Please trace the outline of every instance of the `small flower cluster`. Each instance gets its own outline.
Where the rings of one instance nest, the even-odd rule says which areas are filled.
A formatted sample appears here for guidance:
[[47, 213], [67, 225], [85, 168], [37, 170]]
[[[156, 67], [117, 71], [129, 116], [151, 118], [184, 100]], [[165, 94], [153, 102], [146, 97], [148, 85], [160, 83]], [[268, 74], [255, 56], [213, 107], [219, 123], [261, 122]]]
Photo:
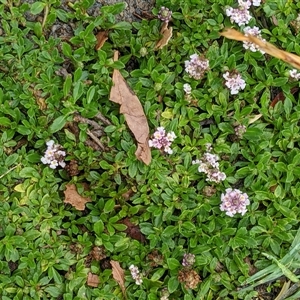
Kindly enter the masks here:
[[172, 12], [172, 11], [167, 8], [163, 6], [160, 9], [159, 13], [158, 14], [158, 18], [162, 21], [166, 23], [167, 23], [171, 20]]
[[189, 269], [182, 269], [184, 270], [180, 270], [178, 274], [178, 278], [179, 282], [183, 283], [187, 289], [195, 289], [200, 282], [202, 282], [202, 281], [199, 275], [195, 270]]
[[152, 147], [159, 149], [163, 148], [163, 150], [169, 154], [171, 154], [174, 152], [173, 151], [170, 147], [172, 143], [176, 137], [175, 133], [172, 131], [168, 133], [167, 134], [164, 128], [165, 127], [158, 127], [156, 131], [153, 135], [153, 139], [149, 140], [149, 146]]
[[241, 191], [237, 189], [227, 188], [226, 193], [221, 195], [221, 202], [222, 202], [220, 206], [221, 211], [225, 211], [227, 216], [233, 217], [236, 213], [240, 213], [243, 215], [245, 214], [247, 210], [246, 206], [250, 204], [250, 202], [247, 194], [246, 193], [242, 193]]
[[218, 183], [225, 180], [226, 179], [226, 175], [225, 173], [220, 171], [219, 169], [219, 165], [218, 160], [219, 160], [219, 156], [211, 153], [211, 149], [210, 145], [207, 145], [207, 152], [203, 155], [202, 160], [196, 160], [191, 163], [194, 164], [199, 164], [198, 171], [201, 173], [205, 173], [207, 177], [207, 181]]
[[183, 258], [182, 263], [183, 266], [188, 268], [192, 267], [195, 262], [195, 255], [190, 253], [185, 253]]
[[238, 8], [234, 8], [230, 7], [226, 9], [226, 15], [231, 18], [230, 19], [231, 23], [236, 23], [240, 26], [248, 24], [252, 17], [250, 14], [249, 10], [252, 4], [254, 6], [259, 6], [261, 2], [261, 0], [251, 0], [253, 1], [248, 0], [244, 1], [242, 0], [238, 0]]
[[291, 70], [289, 72], [290, 77], [294, 79], [299, 80], [300, 78], [300, 73], [295, 69]]
[[187, 83], [186, 82], [183, 86], [183, 89], [186, 95], [190, 95], [192, 91], [192, 90], [191, 86]]
[[226, 80], [225, 85], [228, 89], [229, 88], [232, 95], [234, 94], [238, 94], [239, 91], [244, 89], [246, 86], [246, 82], [242, 79], [241, 75], [237, 71], [229, 72], [227, 71], [224, 75], [223, 73], [223, 78]]
[[238, 136], [236, 137], [240, 139], [244, 136], [243, 135], [246, 131], [246, 126], [244, 125], [239, 125], [234, 128], [235, 131], [235, 135]]
[[[265, 41], [266, 40], [262, 38], [260, 29], [257, 26], [251, 27], [248, 26], [244, 28], [245, 37], [251, 35], [260, 39], [263, 41]], [[260, 51], [263, 55], [265, 52], [260, 49], [259, 48], [256, 44], [250, 42], [244, 41], [243, 43], [243, 47], [246, 49], [248, 49], [253, 52]]]
[[161, 293], [161, 297], [160, 300], [169, 300], [170, 293], [169, 293], [167, 288], [163, 288], [165, 289], [162, 289]]
[[139, 285], [141, 285], [143, 281], [140, 273], [138, 267], [134, 266], [135, 265], [130, 265], [129, 269], [131, 273], [132, 278], [134, 279], [136, 284]]
[[190, 56], [190, 60], [189, 61], [185, 61], [185, 70], [189, 75], [191, 77], [197, 80], [201, 79], [204, 75], [205, 71], [207, 71], [209, 68], [209, 60], [208, 60], [203, 57], [201, 57], [197, 54], [194, 54]]
[[62, 149], [61, 145], [57, 144], [52, 140], [51, 140], [46, 143], [47, 147], [47, 148], [44, 155], [41, 159], [42, 163], [45, 164], [49, 164], [50, 168], [55, 169], [56, 169], [57, 166], [61, 166], [63, 169], [66, 165], [66, 162], [65, 164], [64, 159], [66, 155], [65, 151], [60, 150]]

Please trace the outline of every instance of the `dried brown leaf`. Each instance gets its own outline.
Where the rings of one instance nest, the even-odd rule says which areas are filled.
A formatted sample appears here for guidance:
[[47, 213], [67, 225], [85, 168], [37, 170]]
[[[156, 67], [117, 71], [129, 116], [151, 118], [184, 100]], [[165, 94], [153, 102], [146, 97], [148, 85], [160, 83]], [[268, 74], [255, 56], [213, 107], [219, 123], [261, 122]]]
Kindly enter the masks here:
[[68, 203], [75, 207], [78, 210], [83, 210], [85, 209], [85, 205], [86, 203], [91, 201], [90, 198], [81, 196], [82, 195], [78, 194], [75, 184], [69, 184], [67, 185], [66, 186], [66, 190], [64, 191], [65, 197], [64, 203]]
[[173, 28], [172, 27], [168, 27], [168, 23], [164, 22], [160, 31], [161, 35], [162, 33], [162, 37], [156, 44], [155, 49], [161, 49], [168, 44], [169, 40], [171, 39], [172, 35]]
[[130, 237], [139, 241], [143, 243], [146, 241], [145, 237], [141, 232], [139, 226], [136, 225], [131, 222], [129, 218], [125, 218], [121, 220], [120, 219], [120, 223], [122, 223], [127, 226], [127, 230], [126, 228], [125, 233], [129, 235]]
[[[131, 89], [119, 71], [120, 70], [114, 69], [113, 76], [112, 80], [114, 84], [111, 89], [110, 94], [110, 100], [116, 103], [120, 104], [120, 111], [124, 116], [129, 128], [132, 132], [138, 144], [138, 147], [135, 153], [136, 157], [140, 160], [149, 165], [151, 161], [151, 152], [148, 144], [149, 130], [147, 119], [144, 113], [143, 108], [138, 98]], [[118, 53], [119, 52], [115, 51], [114, 60], [117, 60]]]
[[87, 283], [87, 285], [93, 287], [98, 287], [98, 286], [100, 282], [98, 275], [94, 274], [93, 275], [90, 271], [88, 274]]
[[97, 42], [96, 47], [95, 45], [95, 50], [97, 50], [97, 51], [101, 49], [105, 42], [108, 38], [108, 31], [99, 31], [96, 36]]
[[113, 277], [115, 280], [119, 285], [121, 289], [124, 296], [126, 296], [125, 291], [125, 284], [124, 271], [121, 267], [118, 261], [115, 261], [111, 260], [110, 263], [112, 267], [112, 273]]
[[256, 44], [261, 50], [270, 55], [277, 58], [282, 60], [289, 64], [298, 69], [300, 69], [300, 57], [296, 55], [279, 49], [275, 46], [268, 42], [262, 40], [254, 36], [248, 35], [250, 36], [246, 36], [240, 32], [234, 29], [230, 28], [227, 28], [222, 32], [219, 34], [227, 38], [239, 41], [245, 41]]

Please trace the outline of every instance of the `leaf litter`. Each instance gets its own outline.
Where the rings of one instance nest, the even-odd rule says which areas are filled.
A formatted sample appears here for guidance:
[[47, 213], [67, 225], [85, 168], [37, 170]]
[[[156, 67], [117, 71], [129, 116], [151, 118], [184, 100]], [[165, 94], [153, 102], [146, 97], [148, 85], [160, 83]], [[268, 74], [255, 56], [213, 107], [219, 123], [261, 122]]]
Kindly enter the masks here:
[[64, 203], [66, 203], [70, 204], [78, 210], [82, 211], [85, 209], [85, 205], [86, 203], [91, 201], [92, 200], [88, 197], [84, 197], [80, 195], [77, 191], [75, 184], [67, 184], [64, 192], [65, 196]]
[[119, 285], [125, 298], [126, 298], [125, 287], [125, 282], [124, 271], [121, 267], [118, 261], [111, 260], [110, 263], [112, 267], [112, 274], [114, 279]]
[[[110, 93], [110, 101], [120, 104], [120, 111], [124, 116], [126, 121], [129, 128], [133, 134], [137, 142], [137, 149], [135, 153], [136, 157], [147, 165], [149, 165], [151, 161], [151, 153], [150, 148], [148, 144], [149, 136], [149, 128], [146, 116], [145, 116], [143, 108], [138, 98], [134, 93], [125, 80], [118, 69], [114, 69], [112, 78], [113, 84]], [[118, 51], [114, 51], [114, 61], [118, 60]]]

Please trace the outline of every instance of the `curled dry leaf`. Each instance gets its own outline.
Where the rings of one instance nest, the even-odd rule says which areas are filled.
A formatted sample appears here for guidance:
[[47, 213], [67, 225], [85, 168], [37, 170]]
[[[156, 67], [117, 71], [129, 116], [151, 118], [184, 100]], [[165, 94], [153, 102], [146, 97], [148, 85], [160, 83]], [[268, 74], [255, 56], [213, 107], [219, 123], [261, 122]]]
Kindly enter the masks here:
[[90, 271], [88, 274], [87, 283], [87, 285], [93, 287], [98, 287], [98, 286], [100, 282], [98, 275], [94, 274], [93, 275]]
[[110, 263], [112, 267], [112, 273], [113, 277], [115, 280], [119, 285], [121, 289], [124, 296], [125, 297], [126, 297], [125, 290], [125, 284], [124, 271], [121, 267], [118, 261], [115, 261], [111, 260]]
[[173, 28], [172, 27], [168, 27], [168, 23], [166, 22], [164, 22], [160, 31], [161, 35], [162, 33], [162, 37], [156, 44], [155, 49], [161, 49], [168, 44], [169, 40], [171, 39], [172, 35]]
[[[113, 76], [112, 80], [114, 85], [112, 87], [110, 93], [110, 100], [116, 103], [120, 104], [120, 111], [124, 116], [129, 128], [132, 132], [138, 144], [138, 147], [135, 153], [136, 157], [140, 160], [149, 165], [151, 161], [151, 153], [150, 148], [148, 144], [149, 130], [147, 119], [144, 113], [143, 108], [138, 98], [131, 89], [126, 82], [119, 71], [116, 68], [113, 72]], [[115, 50], [114, 59], [116, 61], [119, 53]]]
[[82, 195], [78, 194], [75, 184], [70, 184], [66, 185], [66, 190], [64, 191], [65, 197], [64, 203], [68, 203], [70, 204], [78, 210], [82, 210], [81, 211], [85, 209], [85, 205], [86, 203], [91, 201], [90, 198], [81, 196]]
[[96, 47], [95, 45], [95, 50], [97, 50], [97, 51], [101, 49], [105, 42], [108, 38], [108, 31], [99, 31], [96, 36], [97, 42]]
[[277, 58], [282, 60], [289, 64], [298, 69], [300, 69], [300, 57], [296, 55], [279, 49], [275, 46], [268, 42], [262, 40], [254, 36], [250, 35], [246, 36], [242, 33], [234, 29], [230, 28], [227, 28], [222, 32], [219, 34], [227, 38], [239, 41], [245, 41], [256, 44], [261, 50], [270, 55]]

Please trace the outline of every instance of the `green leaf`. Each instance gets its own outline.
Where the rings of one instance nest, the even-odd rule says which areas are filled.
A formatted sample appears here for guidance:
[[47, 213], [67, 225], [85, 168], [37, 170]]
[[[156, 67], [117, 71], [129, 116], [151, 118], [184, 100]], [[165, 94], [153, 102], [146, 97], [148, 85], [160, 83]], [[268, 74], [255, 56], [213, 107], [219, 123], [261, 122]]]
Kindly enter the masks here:
[[115, 206], [115, 202], [114, 199], [110, 199], [105, 203], [104, 208], [103, 210], [105, 214], [106, 213], [113, 211]]
[[19, 172], [19, 176], [22, 178], [40, 178], [40, 174], [32, 167], [25, 167]]
[[37, 15], [37, 14], [41, 13], [46, 5], [47, 4], [39, 1], [35, 2], [31, 5], [30, 11], [33, 15]]
[[63, 115], [65, 116], [60, 116], [56, 118], [50, 126], [49, 129], [50, 133], [54, 133], [62, 129], [65, 125], [67, 121], [67, 116]]
[[96, 89], [95, 86], [92, 86], [88, 89], [86, 99], [87, 100], [87, 104], [90, 104], [93, 99], [93, 98], [95, 94]]
[[7, 126], [11, 125], [11, 120], [9, 118], [5, 117], [0, 117], [0, 125], [3, 126]]
[[14, 153], [12, 154], [6, 158], [5, 162], [5, 166], [9, 167], [10, 166], [14, 164], [18, 159], [19, 155], [16, 153]]
[[99, 236], [101, 235], [104, 229], [104, 225], [102, 220], [98, 220], [94, 225], [93, 228], [95, 233]]
[[180, 262], [177, 259], [173, 258], [168, 258], [167, 260], [167, 264], [170, 270], [172, 270], [176, 269], [181, 266]]
[[71, 44], [69, 44], [65, 42], [63, 42], [62, 45], [62, 51], [65, 56], [70, 57], [72, 56], [72, 49], [70, 45]]
[[69, 73], [66, 77], [66, 78], [63, 85], [63, 91], [64, 97], [67, 97], [69, 95], [72, 85], [72, 77]]
[[170, 294], [171, 294], [176, 291], [179, 285], [179, 280], [178, 282], [177, 276], [173, 276], [169, 279], [168, 284], [168, 290]]
[[130, 30], [132, 29], [132, 25], [130, 23], [123, 21], [121, 22], [119, 22], [110, 27], [110, 28], [115, 29], [126, 30]]

